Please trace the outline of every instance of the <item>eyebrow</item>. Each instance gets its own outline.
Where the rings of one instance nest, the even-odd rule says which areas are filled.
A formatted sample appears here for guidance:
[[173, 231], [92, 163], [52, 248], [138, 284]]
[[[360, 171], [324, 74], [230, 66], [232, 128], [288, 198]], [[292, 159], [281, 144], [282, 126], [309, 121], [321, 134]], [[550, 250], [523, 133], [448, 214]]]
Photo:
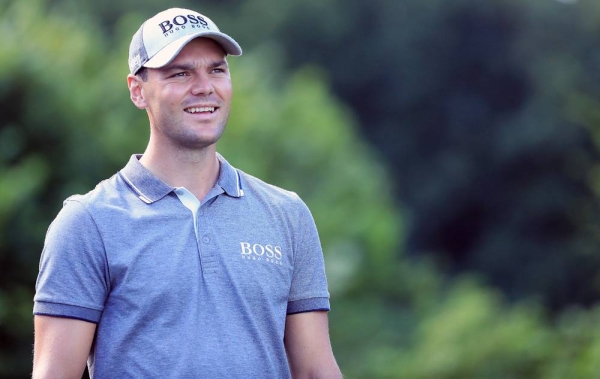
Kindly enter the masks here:
[[[177, 70], [186, 71], [190, 71], [194, 69], [196, 65], [183, 63], [181, 64], [177, 64], [167, 65], [160, 70], [166, 72], [171, 71], [179, 71]], [[223, 66], [227, 66], [227, 62], [224, 58], [223, 60], [215, 61], [209, 64], [208, 66], [209, 68], [213, 68]]]

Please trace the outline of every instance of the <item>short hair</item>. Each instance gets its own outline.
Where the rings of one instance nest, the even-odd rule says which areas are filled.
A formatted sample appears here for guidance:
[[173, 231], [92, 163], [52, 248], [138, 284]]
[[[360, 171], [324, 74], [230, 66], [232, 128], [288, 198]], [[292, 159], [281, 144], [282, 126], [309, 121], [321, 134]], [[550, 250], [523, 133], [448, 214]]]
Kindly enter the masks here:
[[148, 79], [148, 72], [146, 67], [141, 67], [137, 73], [136, 74], [142, 81], [146, 82]]

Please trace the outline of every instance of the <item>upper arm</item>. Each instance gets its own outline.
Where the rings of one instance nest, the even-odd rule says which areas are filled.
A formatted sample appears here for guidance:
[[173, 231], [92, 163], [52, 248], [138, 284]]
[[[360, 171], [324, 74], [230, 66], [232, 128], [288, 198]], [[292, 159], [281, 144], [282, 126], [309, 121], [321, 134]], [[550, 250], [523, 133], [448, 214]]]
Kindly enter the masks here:
[[327, 312], [321, 311], [313, 311], [288, 315], [286, 319], [285, 335], [284, 340], [285, 345], [291, 372], [294, 379], [315, 378], [328, 378], [334, 379], [343, 378], [333, 355], [329, 336]]
[[83, 374], [94, 336], [96, 324], [75, 319], [36, 315], [34, 319], [35, 337], [34, 348], [33, 379], [50, 378], [81, 378]]

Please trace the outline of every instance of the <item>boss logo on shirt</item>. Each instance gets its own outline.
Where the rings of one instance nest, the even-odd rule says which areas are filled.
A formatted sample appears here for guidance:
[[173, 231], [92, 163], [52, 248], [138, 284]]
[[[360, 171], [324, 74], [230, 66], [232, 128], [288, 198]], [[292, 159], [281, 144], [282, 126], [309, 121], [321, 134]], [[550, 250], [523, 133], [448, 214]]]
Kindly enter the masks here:
[[256, 243], [254, 244], [247, 242], [240, 242], [241, 251], [241, 255], [242, 259], [254, 260], [257, 261], [264, 261], [270, 263], [282, 265], [282, 261], [283, 253], [281, 247], [277, 245], [269, 245], [271, 244], [264, 245]]

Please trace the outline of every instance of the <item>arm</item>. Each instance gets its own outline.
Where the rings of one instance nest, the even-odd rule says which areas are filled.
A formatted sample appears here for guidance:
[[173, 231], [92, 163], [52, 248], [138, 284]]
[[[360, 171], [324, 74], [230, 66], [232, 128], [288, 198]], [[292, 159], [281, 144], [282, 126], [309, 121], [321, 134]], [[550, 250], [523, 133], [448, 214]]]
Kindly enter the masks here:
[[327, 312], [323, 311], [315, 311], [287, 315], [284, 342], [293, 379], [341, 379], [342, 375], [333, 355], [329, 337]]
[[96, 324], [75, 319], [46, 316], [35, 316], [34, 321], [35, 334], [33, 372], [32, 379], [58, 378], [81, 378], [84, 372], [96, 328]]

